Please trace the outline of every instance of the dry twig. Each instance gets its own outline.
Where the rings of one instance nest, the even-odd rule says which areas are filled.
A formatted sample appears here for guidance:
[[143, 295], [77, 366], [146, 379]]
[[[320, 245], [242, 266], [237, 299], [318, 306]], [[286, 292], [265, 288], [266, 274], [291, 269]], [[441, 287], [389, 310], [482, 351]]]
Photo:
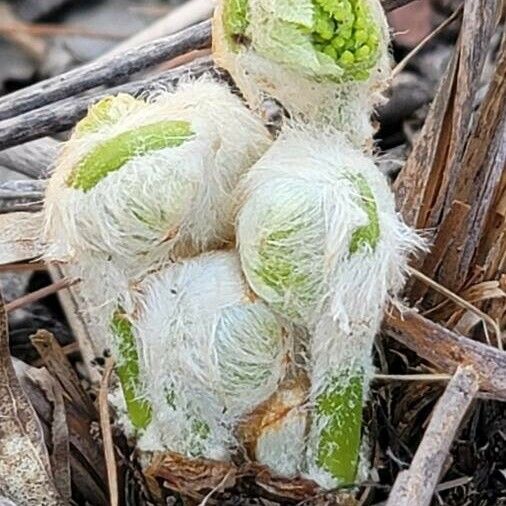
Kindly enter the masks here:
[[19, 22], [15, 24], [8, 24], [6, 23], [0, 24], [0, 35], [11, 35], [16, 33], [33, 35], [38, 36], [47, 36], [51, 37], [60, 36], [70, 36], [101, 39], [122, 40], [128, 37], [131, 34], [121, 34], [115, 33], [99, 32], [78, 26], [62, 26], [58, 24], [41, 23], [33, 24]]
[[93, 93], [77, 98], [71, 98], [30, 111], [5, 121], [0, 122], [0, 149], [9, 147], [48, 135], [67, 130], [73, 127], [78, 120], [85, 116], [89, 106], [105, 96], [122, 92], [133, 94], [139, 94], [173, 87], [183, 76], [191, 75], [196, 77], [211, 69], [211, 61], [207, 58], [198, 62], [159, 74], [150, 79], [129, 83]]
[[448, 26], [461, 16], [463, 9], [461, 5], [445, 20], [414, 47], [395, 67], [392, 72], [391, 77], [393, 79], [401, 72], [403, 71], [407, 64], [411, 61], [413, 57], [421, 51], [426, 45], [426, 44], [432, 40], [439, 34]]
[[14, 180], [0, 183], [0, 213], [23, 211], [34, 211], [39, 209], [42, 203], [44, 195], [44, 184], [42, 181], [18, 180]]
[[0, 272], [23, 272], [27, 271], [29, 272], [40, 271], [44, 271], [48, 268], [44, 262], [33, 261], [35, 262], [29, 262], [15, 263], [0, 265]]
[[425, 318], [412, 310], [407, 310], [400, 314], [396, 309], [390, 314], [386, 316], [384, 326], [386, 333], [437, 367], [443, 372], [451, 374], [460, 366], [471, 365], [478, 374], [481, 389], [491, 394], [497, 399], [506, 401], [506, 353], [495, 348], [459, 335]]
[[[502, 350], [503, 349], [502, 334], [498, 324], [488, 315], [460, 296], [447, 289], [424, 274], [414, 269], [410, 268], [409, 270], [410, 274], [446, 296], [447, 298], [463, 308], [473, 313], [481, 319], [484, 324], [488, 324], [494, 331], [498, 348]], [[491, 346], [491, 342], [487, 343]]]
[[[25, 24], [17, 18], [9, 4], [5, 2], [0, 2], [0, 18], [6, 27], [7, 23], [13, 30], [9, 32], [4, 32], [4, 36], [19, 47], [36, 62], [42, 62], [46, 53], [47, 48], [45, 42], [31, 34], [17, 29]], [[2, 31], [0, 27], [0, 34]]]
[[433, 411], [429, 425], [419, 446], [408, 471], [402, 471], [398, 476], [388, 499], [387, 506], [429, 506], [452, 443], [460, 425], [479, 389], [479, 377], [471, 366], [459, 366], [441, 398]]
[[109, 412], [108, 401], [109, 385], [114, 365], [113, 358], [108, 358], [106, 362], [106, 366], [100, 387], [99, 398], [100, 424], [102, 433], [107, 471], [109, 490], [109, 494], [110, 506], [118, 506], [119, 500], [118, 481], [113, 439]]
[[42, 139], [38, 139], [34, 141], [7, 149], [0, 152], [0, 165], [8, 169], [25, 175], [34, 179], [44, 178], [48, 177], [50, 168], [56, 157], [61, 143], [51, 138], [47, 137]]
[[79, 282], [78, 278], [71, 279], [65, 278], [35, 291], [27, 294], [12, 301], [5, 305], [5, 311], [10, 312], [35, 302], [55, 293], [61, 290], [69, 287]]
[[163, 16], [147, 27], [134, 35], [127, 40], [119, 44], [99, 58], [103, 59], [122, 52], [135, 46], [138, 46], [152, 40], [177, 32], [206, 19], [210, 17], [214, 8], [214, 4], [213, 0], [188, 0], [177, 7], [171, 9]]
[[192, 27], [177, 33], [132, 49], [112, 57], [88, 64], [66, 73], [25, 88], [0, 99], [0, 119], [7, 119], [22, 113], [78, 94], [98, 86], [111, 83], [118, 84], [127, 80], [130, 75], [146, 69], [186, 53], [192, 50], [199, 49], [210, 45], [211, 39], [211, 25], [209, 21], [205, 21]]

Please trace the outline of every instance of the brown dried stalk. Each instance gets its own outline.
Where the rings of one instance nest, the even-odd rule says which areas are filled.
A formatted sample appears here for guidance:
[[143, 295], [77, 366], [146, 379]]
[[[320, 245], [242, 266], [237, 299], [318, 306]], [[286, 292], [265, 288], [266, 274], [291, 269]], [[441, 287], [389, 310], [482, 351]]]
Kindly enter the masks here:
[[35, 291], [27, 294], [12, 301], [5, 305], [5, 311], [10, 312], [35, 302], [55, 293], [61, 290], [69, 287], [79, 282], [78, 278], [70, 279], [72, 278], [65, 278], [52, 283], [52, 284]]
[[42, 262], [35, 261], [33, 262], [29, 262], [15, 263], [0, 265], [0, 272], [25, 272], [46, 271], [46, 265]]
[[479, 389], [479, 378], [472, 366], [459, 366], [433, 411], [429, 425], [419, 446], [414, 457], [409, 470], [400, 472], [388, 499], [387, 506], [429, 506], [452, 443], [459, 427]]
[[100, 423], [102, 434], [107, 471], [109, 490], [109, 496], [110, 506], [118, 506], [119, 502], [118, 480], [115, 455], [114, 448], [108, 403], [109, 384], [114, 366], [114, 362], [112, 358], [108, 358], [106, 364], [105, 371], [101, 382], [99, 396]]
[[499, 0], [477, 0], [465, 3], [460, 40], [452, 59], [449, 64], [418, 140], [395, 184], [398, 205], [407, 222], [419, 228], [432, 227], [440, 222], [443, 211], [443, 203], [451, 189], [450, 180], [454, 183], [460, 160], [473, 123], [470, 121], [477, 92], [490, 41], [496, 25]]
[[459, 366], [471, 365], [479, 376], [480, 389], [490, 394], [497, 399], [506, 401], [506, 353], [495, 348], [459, 335], [423, 317], [413, 310], [407, 310], [402, 313], [395, 309], [385, 317], [384, 328], [386, 333], [412, 350], [420, 357], [429, 361], [444, 373], [453, 374]]
[[[395, 184], [398, 205], [406, 220], [417, 227], [434, 230], [432, 251], [415, 266], [436, 284], [461, 297], [466, 288], [482, 281], [497, 280], [506, 265], [506, 217], [501, 203], [506, 185], [506, 111], [503, 105], [506, 100], [506, 35], [498, 51], [496, 68], [487, 92], [476, 110], [482, 79], [483, 66], [488, 57], [490, 41], [495, 30], [500, 6], [499, 0], [465, 2], [462, 28], [456, 51], [444, 77], [418, 140]], [[413, 303], [420, 302], [423, 308], [433, 310], [432, 316], [440, 320], [452, 318], [451, 325], [456, 325], [465, 316], [461, 310], [458, 315], [436, 312], [442, 301], [442, 296], [434, 291], [428, 292], [428, 284], [421, 280], [411, 280], [408, 291], [409, 300]], [[501, 307], [501, 301], [482, 302], [478, 307], [482, 317], [492, 306], [494, 310], [486, 319], [494, 326], [495, 334], [506, 312]], [[499, 336], [496, 343], [501, 347], [502, 342]]]
[[0, 35], [25, 34], [35, 36], [46, 36], [50, 37], [63, 36], [71, 36], [98, 39], [115, 40], [123, 40], [132, 34], [122, 34], [118, 33], [102, 32], [91, 30], [83, 26], [62, 26], [58, 24], [46, 23], [25, 23], [21, 22], [13, 23], [5, 23], [0, 24]]

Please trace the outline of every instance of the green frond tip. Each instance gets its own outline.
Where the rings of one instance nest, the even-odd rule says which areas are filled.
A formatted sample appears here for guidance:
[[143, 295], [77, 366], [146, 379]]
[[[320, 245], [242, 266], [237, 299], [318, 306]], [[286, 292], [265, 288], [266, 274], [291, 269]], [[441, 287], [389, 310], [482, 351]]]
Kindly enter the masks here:
[[269, 233], [264, 239], [259, 252], [261, 268], [257, 269], [256, 274], [263, 280], [266, 285], [275, 290], [284, 293], [287, 289], [291, 290], [304, 284], [305, 276], [298, 272], [294, 263], [291, 259], [288, 251], [286, 239], [289, 239], [296, 231], [295, 227]]
[[189, 452], [190, 456], [196, 458], [201, 457], [204, 451], [205, 446], [205, 442], [209, 437], [211, 433], [210, 427], [206, 422], [196, 418], [191, 421], [190, 428], [190, 447]]
[[119, 308], [114, 314], [111, 323], [112, 330], [117, 341], [117, 347], [118, 353], [116, 371], [120, 381], [130, 421], [136, 430], [142, 430], [150, 423], [152, 414], [149, 402], [141, 398], [139, 390], [140, 384], [140, 379], [139, 356], [131, 322], [130, 322]]
[[[315, 285], [309, 273], [304, 268], [305, 263], [315, 261], [308, 252], [309, 258], [300, 257], [304, 250], [297, 240], [297, 233], [301, 226], [282, 229], [271, 232], [263, 239], [259, 249], [259, 262], [254, 271], [255, 275], [268, 287], [274, 291], [282, 300], [289, 298], [297, 300], [297, 306], [310, 307], [318, 295], [315, 291]], [[287, 305], [282, 304], [278, 309], [288, 316], [297, 319], [301, 317], [298, 310], [293, 304]], [[273, 301], [269, 301], [272, 305], [276, 305]]]
[[343, 78], [347, 80], [366, 80], [369, 76], [369, 72], [377, 61], [379, 49], [380, 33], [366, 0], [313, 0], [315, 10], [312, 37], [313, 45], [317, 51], [331, 58], [343, 71]]
[[223, 19], [222, 19], [225, 32], [228, 38], [232, 40], [236, 37], [244, 35], [248, 26], [248, 0], [224, 0], [223, 9]]
[[204, 444], [211, 434], [211, 430], [209, 426], [205, 421], [200, 419], [198, 415], [187, 405], [184, 402], [177, 394], [173, 385], [165, 389], [167, 406], [172, 410], [176, 411], [179, 409], [188, 409], [187, 416], [188, 422], [184, 429], [184, 438], [188, 443], [187, 451], [189, 456], [196, 458], [201, 457], [203, 453], [205, 445]]
[[90, 151], [79, 164], [75, 167], [67, 181], [68, 186], [85, 191], [89, 191], [100, 181], [110, 173], [119, 169], [129, 161], [138, 156], [142, 156], [154, 151], [172, 147], [177, 147], [190, 138], [193, 134], [190, 123], [186, 121], [162, 121], [141, 126], [117, 135], [104, 141]]
[[[217, 326], [216, 337], [217, 349], [221, 350], [217, 355], [217, 359], [220, 370], [221, 384], [222, 389], [227, 395], [236, 396], [237, 389], [248, 387], [252, 389], [261, 388], [269, 379], [272, 375], [272, 371], [266, 360], [270, 359], [273, 361], [279, 354], [283, 345], [283, 329], [276, 317], [261, 304], [255, 303], [229, 306], [223, 310]], [[248, 350], [249, 360], [237, 354], [237, 349]], [[253, 356], [257, 360], [252, 360]]]
[[331, 475], [334, 480], [341, 485], [349, 485], [355, 483], [360, 453], [363, 401], [363, 377], [360, 371], [347, 371], [331, 378], [326, 389], [316, 400], [316, 424], [323, 424], [319, 436], [316, 459], [318, 466]]
[[351, 239], [349, 249], [350, 254], [353, 254], [367, 246], [374, 250], [376, 247], [380, 237], [380, 229], [377, 205], [372, 191], [365, 178], [361, 175], [350, 175], [349, 178], [352, 181], [360, 196], [362, 207], [366, 213], [368, 218], [368, 224], [357, 228], [353, 233]]
[[105, 126], [112, 125], [116, 123], [121, 117], [136, 108], [141, 107], [146, 103], [142, 100], [139, 100], [128, 94], [121, 93], [115, 96], [108, 96], [100, 100], [89, 108], [86, 116], [76, 124], [72, 136], [73, 139], [80, 138], [88, 134], [96, 132]]

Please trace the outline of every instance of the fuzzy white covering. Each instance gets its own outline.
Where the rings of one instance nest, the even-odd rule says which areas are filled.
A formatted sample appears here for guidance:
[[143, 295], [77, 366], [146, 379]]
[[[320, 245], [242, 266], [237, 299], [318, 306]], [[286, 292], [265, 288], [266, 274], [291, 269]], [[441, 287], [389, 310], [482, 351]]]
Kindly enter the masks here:
[[[144, 98], [146, 102], [125, 97], [116, 107], [114, 121], [104, 122], [98, 130], [82, 135], [72, 135], [61, 154], [47, 188], [44, 211], [44, 239], [47, 244], [46, 259], [70, 262], [76, 275], [82, 279], [81, 291], [87, 301], [89, 317], [100, 330], [96, 337], [97, 353], [111, 345], [107, 332], [108, 321], [118, 295], [127, 289], [129, 284], [176, 258], [185, 257], [229, 244], [234, 238], [232, 193], [240, 178], [270, 145], [271, 137], [265, 127], [226, 86], [205, 77], [195, 81], [182, 82], [173, 92], [160, 92]], [[88, 191], [69, 187], [67, 181], [77, 164], [93, 149], [106, 140], [133, 129], [165, 120], [188, 121], [194, 135], [179, 146], [154, 151], [133, 158], [117, 170], [108, 174]]]
[[[165, 448], [187, 454], [221, 459], [235, 443], [232, 431], [237, 421], [273, 393], [284, 376], [288, 356], [291, 352], [290, 328], [260, 301], [251, 300], [241, 272], [237, 254], [231, 251], [205, 254], [193, 259], [182, 261], [147, 277], [140, 285], [130, 312], [139, 349], [146, 394], [153, 407], [153, 421], [139, 441], [139, 448], [146, 450], [161, 450]], [[199, 433], [191, 427], [207, 425], [205, 437], [199, 437]]]
[[[313, 401], [328, 388], [328, 381], [342, 370], [362, 371], [364, 378], [364, 399], [367, 395], [369, 379], [372, 375], [371, 355], [374, 338], [378, 331], [388, 301], [393, 300], [403, 286], [409, 254], [424, 246], [423, 242], [415, 232], [405, 225], [395, 210], [393, 195], [385, 178], [376, 167], [373, 159], [354, 149], [341, 133], [309, 127], [286, 128], [277, 141], [247, 175], [240, 188], [240, 207], [237, 220], [237, 234], [242, 267], [252, 289], [273, 308], [300, 324], [306, 325], [311, 333], [311, 397]], [[379, 227], [379, 238], [374, 248], [365, 243], [355, 252], [349, 252], [353, 232], [370, 222], [356, 183], [357, 177], [362, 178], [371, 191], [375, 202]], [[338, 483], [317, 467], [315, 454], [320, 432], [328, 421], [314, 416], [308, 439], [308, 458], [306, 473], [324, 487], [331, 488]], [[286, 276], [274, 282], [265, 275], [266, 251], [270, 262], [281, 265]]]

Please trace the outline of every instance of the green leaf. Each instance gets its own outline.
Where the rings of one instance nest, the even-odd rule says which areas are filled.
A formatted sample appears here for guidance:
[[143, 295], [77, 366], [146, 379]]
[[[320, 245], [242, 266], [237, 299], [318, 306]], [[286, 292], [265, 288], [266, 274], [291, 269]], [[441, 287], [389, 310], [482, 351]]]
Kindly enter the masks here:
[[261, 55], [318, 79], [354, 81], [367, 79], [379, 56], [380, 29], [366, 0], [259, 0], [250, 6], [253, 11], [247, 35], [251, 40], [256, 51]]
[[120, 169], [126, 163], [136, 157], [145, 155], [153, 151], [164, 149], [170, 147], [177, 147], [190, 138], [193, 134], [190, 123], [186, 121], [162, 121], [141, 126], [117, 135], [104, 141], [90, 151], [79, 164], [75, 167], [67, 181], [68, 186], [85, 191], [89, 191], [100, 181], [110, 173]]
[[76, 124], [72, 135], [72, 139], [78, 139], [83, 137], [88, 134], [96, 132], [105, 126], [112, 125], [118, 122], [121, 117], [136, 109], [145, 105], [145, 102], [125, 93], [121, 93], [116, 96], [109, 96], [102, 99], [90, 107], [86, 116]]
[[361, 204], [368, 217], [368, 224], [357, 228], [353, 233], [351, 239], [349, 249], [350, 254], [353, 254], [367, 246], [374, 250], [378, 243], [380, 236], [380, 229], [377, 205], [372, 191], [365, 178], [361, 175], [348, 175], [349, 179], [352, 181], [358, 192], [361, 200]]
[[127, 318], [125, 314], [119, 308], [113, 315], [111, 326], [117, 341], [117, 347], [118, 353], [116, 371], [120, 381], [130, 421], [134, 427], [138, 430], [144, 429], [150, 423], [152, 414], [149, 402], [140, 397], [140, 379], [139, 356], [131, 322]]

